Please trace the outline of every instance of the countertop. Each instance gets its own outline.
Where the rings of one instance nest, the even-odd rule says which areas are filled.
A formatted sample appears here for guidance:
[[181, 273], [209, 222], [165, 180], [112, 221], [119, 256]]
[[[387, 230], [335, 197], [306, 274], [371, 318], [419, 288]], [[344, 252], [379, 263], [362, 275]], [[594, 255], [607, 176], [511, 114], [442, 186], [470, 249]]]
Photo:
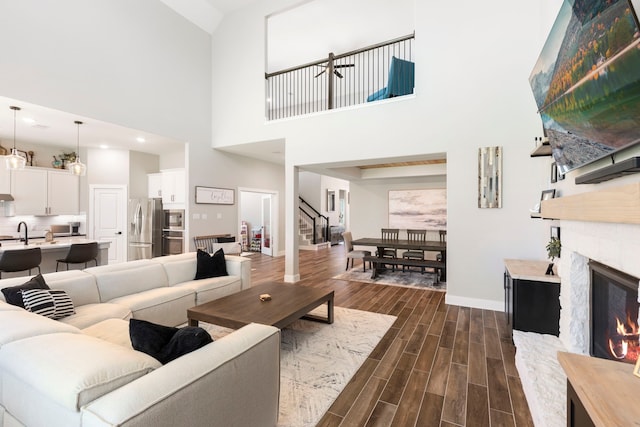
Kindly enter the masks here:
[[[43, 240], [38, 240], [33, 242], [29, 238], [29, 245], [25, 245], [21, 242], [16, 241], [9, 243], [4, 242], [0, 248], [0, 253], [6, 250], [16, 250], [27, 249], [36, 247], [40, 247], [43, 252], [62, 249], [70, 247], [73, 243], [86, 243], [95, 242], [97, 241], [80, 236], [74, 236], [72, 237], [56, 237], [52, 242], [46, 242]], [[104, 247], [108, 248], [111, 242], [98, 242], [100, 248]]]
[[[18, 236], [0, 235], [0, 245], [2, 242], [21, 241], [23, 238], [23, 232]], [[65, 237], [86, 237], [86, 234], [78, 234], [74, 235], [70, 233], [54, 233], [54, 239]], [[45, 235], [36, 235], [32, 236], [30, 235], [28, 240], [38, 240], [45, 239]]]
[[557, 274], [556, 266], [554, 266], [554, 275], [545, 275], [546, 270], [550, 262], [548, 261], [528, 260], [507, 259], [503, 260], [510, 275], [513, 279], [553, 283], [560, 283], [561, 279]]

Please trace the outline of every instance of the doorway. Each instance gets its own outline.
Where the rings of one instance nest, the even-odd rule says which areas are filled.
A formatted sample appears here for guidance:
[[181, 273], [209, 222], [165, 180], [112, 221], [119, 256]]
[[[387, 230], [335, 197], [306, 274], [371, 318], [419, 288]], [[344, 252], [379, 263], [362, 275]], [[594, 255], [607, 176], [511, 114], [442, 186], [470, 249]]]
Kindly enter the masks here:
[[246, 237], [243, 235], [243, 251], [260, 252], [266, 255], [273, 256], [278, 254], [278, 232], [277, 228], [278, 220], [278, 195], [277, 191], [255, 189], [239, 188], [238, 209], [238, 224], [246, 224]]
[[126, 186], [110, 185], [90, 185], [89, 214], [89, 227], [88, 229], [89, 237], [101, 242], [109, 242], [110, 246], [108, 252], [108, 263], [113, 264], [127, 261], [127, 190]]

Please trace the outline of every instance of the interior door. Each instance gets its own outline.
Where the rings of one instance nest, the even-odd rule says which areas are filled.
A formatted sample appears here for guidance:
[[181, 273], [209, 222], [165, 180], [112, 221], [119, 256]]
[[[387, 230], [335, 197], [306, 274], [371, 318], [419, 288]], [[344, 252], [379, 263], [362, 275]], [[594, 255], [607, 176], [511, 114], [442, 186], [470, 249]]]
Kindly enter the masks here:
[[93, 238], [100, 242], [110, 242], [108, 261], [109, 264], [123, 262], [127, 260], [127, 230], [126, 226], [127, 222], [127, 206], [126, 187], [122, 186], [92, 186], [91, 191], [90, 221]]
[[272, 256], [272, 240], [271, 236], [272, 232], [272, 217], [271, 213], [272, 203], [272, 199], [271, 194], [264, 194], [262, 197], [262, 222], [261, 245], [261, 252], [266, 255]]

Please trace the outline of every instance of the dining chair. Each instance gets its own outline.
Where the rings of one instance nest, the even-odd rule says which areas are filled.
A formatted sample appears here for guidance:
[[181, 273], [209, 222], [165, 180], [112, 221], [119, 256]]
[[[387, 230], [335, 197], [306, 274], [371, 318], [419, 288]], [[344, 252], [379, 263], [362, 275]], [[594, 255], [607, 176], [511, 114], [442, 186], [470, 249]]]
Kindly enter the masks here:
[[439, 230], [439, 237], [440, 243], [446, 243], [447, 230]]
[[[426, 243], [427, 230], [425, 229], [407, 229], [407, 238], [408, 242], [418, 245]], [[424, 250], [411, 249], [406, 251], [402, 255], [403, 259], [407, 259], [424, 260]], [[421, 272], [424, 273], [426, 267], [421, 267]], [[403, 272], [406, 268], [410, 267], [403, 265]]]
[[343, 232], [342, 235], [344, 242], [347, 260], [346, 269], [344, 270], [349, 270], [349, 260], [351, 260], [351, 267], [353, 268], [354, 259], [363, 259], [363, 271], [366, 271], [366, 264], [364, 260], [364, 256], [370, 256], [372, 252], [365, 250], [354, 250], [352, 242], [352, 232]]
[[[399, 228], [381, 228], [381, 234], [382, 240], [397, 241], [399, 238]], [[382, 249], [382, 254], [376, 251], [376, 256], [384, 258], [397, 258], [397, 249], [392, 247], [386, 247]], [[395, 271], [395, 263], [392, 267], [392, 271]]]
[[67, 266], [67, 271], [69, 268], [69, 264], [83, 264], [86, 269], [89, 261], [94, 261], [96, 266], [98, 265], [97, 257], [98, 255], [98, 242], [91, 242], [89, 243], [81, 243], [71, 244], [71, 245], [67, 254], [64, 259], [58, 259], [56, 263], [56, 270], [58, 272], [59, 264], [64, 262]]
[[5, 250], [0, 257], [0, 279], [2, 272], [16, 272], [29, 270], [29, 275], [31, 275], [31, 270], [37, 268], [39, 273], [41, 272], [40, 267], [41, 259], [42, 259], [40, 246], [35, 248], [9, 250]]

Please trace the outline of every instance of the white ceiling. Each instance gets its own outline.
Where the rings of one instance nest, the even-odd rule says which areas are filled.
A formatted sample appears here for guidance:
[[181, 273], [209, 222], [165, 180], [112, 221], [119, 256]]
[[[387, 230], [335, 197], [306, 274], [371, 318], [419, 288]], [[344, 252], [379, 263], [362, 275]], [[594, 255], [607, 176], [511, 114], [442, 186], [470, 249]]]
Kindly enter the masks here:
[[[0, 145], [8, 149], [13, 146], [14, 128], [14, 111], [8, 107], [17, 106], [22, 109], [16, 113], [16, 134], [17, 148], [20, 148], [20, 142], [26, 142], [33, 144], [66, 147], [75, 150], [78, 138], [78, 126], [74, 123], [76, 120], [84, 122], [80, 127], [80, 147], [104, 148], [130, 150], [151, 153], [158, 155], [182, 149], [184, 144], [177, 140], [108, 123], [94, 119], [4, 97], [0, 97]], [[144, 138], [146, 142], [139, 142], [136, 138]]]

